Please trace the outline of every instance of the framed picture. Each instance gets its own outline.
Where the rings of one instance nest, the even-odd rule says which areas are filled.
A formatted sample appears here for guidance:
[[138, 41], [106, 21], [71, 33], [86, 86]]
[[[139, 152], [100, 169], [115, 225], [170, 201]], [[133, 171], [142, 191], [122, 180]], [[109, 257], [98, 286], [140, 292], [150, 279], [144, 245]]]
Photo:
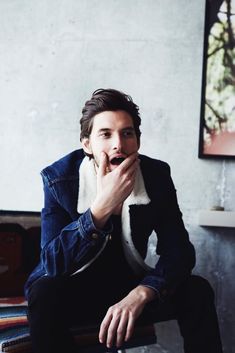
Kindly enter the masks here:
[[207, 0], [205, 27], [204, 50], [203, 76], [202, 91], [200, 129], [199, 148], [199, 158], [235, 158], [235, 0], [216, 1], [214, 2]]

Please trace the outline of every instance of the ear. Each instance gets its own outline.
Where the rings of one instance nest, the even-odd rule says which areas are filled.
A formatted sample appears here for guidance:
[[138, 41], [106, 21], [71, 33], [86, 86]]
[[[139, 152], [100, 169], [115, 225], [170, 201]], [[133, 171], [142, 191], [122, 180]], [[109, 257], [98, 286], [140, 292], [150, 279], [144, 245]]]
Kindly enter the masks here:
[[92, 150], [90, 145], [90, 141], [89, 138], [83, 138], [81, 142], [83, 149], [87, 154], [92, 154]]

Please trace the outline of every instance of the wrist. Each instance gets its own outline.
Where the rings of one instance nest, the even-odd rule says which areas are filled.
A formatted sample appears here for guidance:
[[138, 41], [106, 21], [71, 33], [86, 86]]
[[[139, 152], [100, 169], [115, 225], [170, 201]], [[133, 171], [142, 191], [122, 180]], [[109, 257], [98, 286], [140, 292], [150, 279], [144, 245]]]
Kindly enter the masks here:
[[94, 223], [97, 228], [102, 229], [105, 225], [109, 218], [112, 212], [107, 208], [103, 207], [103, 208], [96, 205], [95, 201], [90, 207], [91, 213], [93, 220]]
[[145, 304], [149, 302], [150, 302], [156, 298], [156, 292], [151, 288], [141, 285], [139, 285], [134, 289], [136, 293], [141, 299]]

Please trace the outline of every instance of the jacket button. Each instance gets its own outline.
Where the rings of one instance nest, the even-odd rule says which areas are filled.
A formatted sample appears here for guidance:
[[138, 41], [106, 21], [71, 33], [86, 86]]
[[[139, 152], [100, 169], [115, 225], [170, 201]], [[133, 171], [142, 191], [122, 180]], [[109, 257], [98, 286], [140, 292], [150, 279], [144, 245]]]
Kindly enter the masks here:
[[97, 233], [93, 233], [91, 236], [92, 239], [97, 240], [99, 236], [98, 235]]

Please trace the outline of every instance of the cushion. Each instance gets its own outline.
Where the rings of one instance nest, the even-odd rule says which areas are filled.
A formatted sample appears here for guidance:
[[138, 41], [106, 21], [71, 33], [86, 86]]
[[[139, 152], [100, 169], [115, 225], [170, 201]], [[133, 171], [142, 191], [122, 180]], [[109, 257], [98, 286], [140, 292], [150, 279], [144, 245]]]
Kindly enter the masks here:
[[11, 298], [0, 298], [0, 352], [4, 352], [25, 353], [31, 352], [31, 347], [29, 331], [28, 323], [27, 318], [27, 303], [23, 297], [15, 297]]

